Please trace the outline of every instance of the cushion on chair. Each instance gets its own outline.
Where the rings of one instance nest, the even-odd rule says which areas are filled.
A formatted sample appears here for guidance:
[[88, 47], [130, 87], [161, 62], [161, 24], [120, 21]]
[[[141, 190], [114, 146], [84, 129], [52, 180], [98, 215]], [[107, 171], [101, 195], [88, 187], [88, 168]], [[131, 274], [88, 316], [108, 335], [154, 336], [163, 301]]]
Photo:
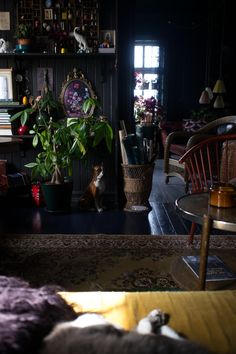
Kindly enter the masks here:
[[215, 134], [219, 135], [228, 134], [226, 133], [231, 133], [235, 132], [235, 125], [231, 124], [225, 124], [218, 126], [215, 130]]
[[186, 151], [186, 147], [185, 145], [177, 144], [171, 144], [170, 147], [170, 152], [174, 154], [179, 156], [183, 156], [183, 155]]
[[167, 137], [171, 132], [176, 131], [182, 130], [182, 121], [161, 121], [159, 125], [159, 126], [161, 130], [161, 140], [164, 146]]
[[[231, 180], [236, 178], [236, 141], [231, 141], [228, 143], [228, 147], [226, 150], [226, 146], [224, 143], [222, 150], [222, 156], [220, 168], [220, 179], [222, 182], [226, 182], [231, 181]], [[228, 160], [228, 165], [227, 163]]]

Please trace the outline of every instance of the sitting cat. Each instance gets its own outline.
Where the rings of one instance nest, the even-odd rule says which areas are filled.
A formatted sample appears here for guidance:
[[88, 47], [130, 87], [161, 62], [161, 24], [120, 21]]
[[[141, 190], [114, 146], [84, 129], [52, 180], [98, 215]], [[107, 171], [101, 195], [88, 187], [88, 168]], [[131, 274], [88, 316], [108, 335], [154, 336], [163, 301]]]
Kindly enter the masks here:
[[182, 337], [174, 330], [167, 325], [168, 319], [168, 315], [164, 313], [159, 309], [155, 309], [139, 322], [136, 329], [129, 331], [108, 322], [103, 316], [93, 313], [86, 313], [81, 315], [73, 321], [69, 322], [63, 322], [56, 325], [52, 331], [44, 340], [43, 346], [40, 354], [99, 354], [105, 354], [109, 353], [118, 354], [126, 353], [133, 354], [165, 354], [169, 353], [174, 354], [208, 354], [208, 351], [201, 346]]
[[90, 210], [94, 208], [95, 207], [98, 212], [102, 212], [103, 211], [102, 202], [102, 197], [105, 190], [104, 174], [103, 169], [103, 164], [101, 164], [93, 166], [92, 173], [92, 179], [79, 201], [79, 205], [80, 209], [85, 210]]

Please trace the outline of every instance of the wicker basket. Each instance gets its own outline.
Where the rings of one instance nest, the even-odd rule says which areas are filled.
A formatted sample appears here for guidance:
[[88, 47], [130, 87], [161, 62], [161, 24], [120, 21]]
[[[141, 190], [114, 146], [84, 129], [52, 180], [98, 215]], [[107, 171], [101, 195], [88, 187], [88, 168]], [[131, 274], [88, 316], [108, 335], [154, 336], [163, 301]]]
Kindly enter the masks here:
[[154, 164], [134, 165], [128, 165], [122, 164], [123, 173], [124, 179], [124, 191], [127, 201], [125, 206], [125, 210], [130, 211], [147, 211], [151, 208], [148, 200], [151, 192], [152, 186], [152, 181], [154, 166]]

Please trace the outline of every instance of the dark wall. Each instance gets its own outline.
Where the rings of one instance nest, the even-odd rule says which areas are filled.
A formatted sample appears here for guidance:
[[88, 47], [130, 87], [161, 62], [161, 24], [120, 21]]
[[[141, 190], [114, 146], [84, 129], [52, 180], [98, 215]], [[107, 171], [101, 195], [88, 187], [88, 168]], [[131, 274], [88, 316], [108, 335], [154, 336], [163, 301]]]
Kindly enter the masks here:
[[[190, 1], [182, 0], [177, 1], [171, 0], [158, 0], [154, 1], [148, 0], [145, 1], [137, 0], [135, 2], [133, 23], [134, 27], [134, 39], [158, 39], [165, 48], [165, 71], [166, 75], [165, 90], [166, 94], [165, 99], [165, 104], [167, 108], [168, 119], [173, 120], [180, 119], [184, 116], [189, 113], [191, 109], [200, 108], [198, 102], [200, 95], [206, 84], [206, 76], [208, 77], [208, 84], [213, 88], [214, 84], [219, 76], [219, 67], [220, 53], [221, 49], [223, 53], [222, 66], [222, 72], [226, 87], [227, 93], [224, 98], [231, 111], [235, 113], [234, 85], [235, 79], [235, 42], [232, 34], [235, 33], [233, 15], [233, 0], [227, 0]], [[206, 75], [206, 57], [208, 54], [208, 74]]]
[[[117, 28], [117, 56], [115, 64], [118, 70], [118, 90], [113, 84], [113, 94], [118, 96], [117, 117], [126, 120], [129, 128], [133, 128], [132, 109], [132, 101], [133, 79], [132, 75], [133, 63], [133, 45], [135, 39], [150, 38], [159, 39], [161, 44], [165, 46], [165, 67], [166, 71], [165, 92], [165, 102], [169, 119], [180, 119], [192, 109], [199, 107], [198, 100], [205, 85], [206, 77], [206, 48], [210, 46], [210, 55], [208, 67], [208, 83], [212, 88], [219, 75], [219, 63], [221, 46], [223, 51], [222, 70], [227, 92], [224, 98], [233, 113], [235, 112], [234, 83], [236, 78], [235, 59], [235, 38], [233, 0], [178, 0], [133, 0], [129, 1], [107, 0], [100, 0], [100, 29]], [[15, 23], [14, 7], [14, 0], [0, 2], [0, 11], [10, 9], [12, 23]], [[8, 39], [12, 32], [0, 32], [0, 36]], [[222, 39], [222, 19], [224, 23], [224, 31]]]

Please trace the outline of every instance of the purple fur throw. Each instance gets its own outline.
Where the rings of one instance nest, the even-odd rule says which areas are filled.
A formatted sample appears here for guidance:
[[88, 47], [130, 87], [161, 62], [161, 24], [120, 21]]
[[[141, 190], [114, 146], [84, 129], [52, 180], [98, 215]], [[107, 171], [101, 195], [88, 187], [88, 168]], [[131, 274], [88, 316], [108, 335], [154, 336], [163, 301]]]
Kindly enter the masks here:
[[27, 282], [19, 279], [0, 276], [0, 354], [37, 354], [41, 346], [43, 338], [50, 332], [56, 323], [75, 319], [77, 316], [73, 310], [57, 293], [61, 288], [54, 286], [45, 286], [37, 289], [31, 288]]

